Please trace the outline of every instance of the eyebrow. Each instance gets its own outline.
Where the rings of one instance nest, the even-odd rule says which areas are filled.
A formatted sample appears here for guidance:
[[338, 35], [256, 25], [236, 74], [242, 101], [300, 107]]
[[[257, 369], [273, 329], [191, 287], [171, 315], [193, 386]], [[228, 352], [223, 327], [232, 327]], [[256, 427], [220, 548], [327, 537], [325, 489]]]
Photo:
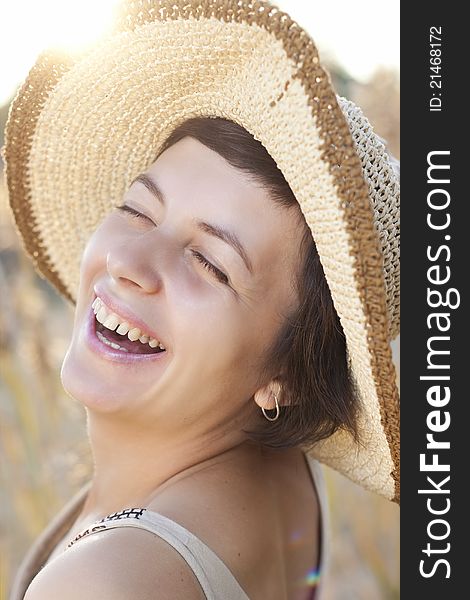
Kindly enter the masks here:
[[[203, 232], [218, 238], [232, 247], [240, 256], [249, 272], [253, 275], [253, 267], [245, 248], [236, 235], [232, 232], [219, 226], [205, 222], [206, 221], [195, 220], [198, 229]], [[142, 183], [152, 195], [160, 202], [162, 206], [166, 206], [165, 196], [154, 180], [144, 173], [142, 173], [131, 182], [131, 186], [135, 183]]]

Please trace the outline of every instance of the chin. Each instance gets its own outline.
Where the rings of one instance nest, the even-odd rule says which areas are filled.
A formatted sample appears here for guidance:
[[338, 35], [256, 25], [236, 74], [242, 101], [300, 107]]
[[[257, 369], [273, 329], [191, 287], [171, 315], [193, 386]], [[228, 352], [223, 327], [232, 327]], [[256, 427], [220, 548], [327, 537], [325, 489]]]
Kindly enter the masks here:
[[74, 346], [73, 341], [63, 360], [60, 373], [60, 379], [64, 390], [71, 398], [86, 407], [97, 412], [110, 413], [118, 411], [124, 406], [129, 406], [131, 399], [121, 397], [123, 389], [122, 382], [117, 381], [113, 383], [111, 378], [93, 373], [89, 363], [87, 363]]

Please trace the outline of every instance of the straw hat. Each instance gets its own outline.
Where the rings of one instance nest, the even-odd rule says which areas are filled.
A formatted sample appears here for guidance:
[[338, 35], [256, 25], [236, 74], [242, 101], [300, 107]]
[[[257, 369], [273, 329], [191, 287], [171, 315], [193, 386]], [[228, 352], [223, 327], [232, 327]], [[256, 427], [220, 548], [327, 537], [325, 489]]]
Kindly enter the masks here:
[[82, 250], [95, 227], [121, 198], [132, 179], [151, 165], [164, 138], [182, 121], [195, 116], [219, 116], [239, 123], [264, 145], [284, 175], [296, 197], [315, 240], [326, 277], [347, 341], [348, 359], [360, 402], [359, 430], [364, 444], [356, 446], [349, 434], [341, 431], [317, 444], [312, 452], [316, 457], [359, 484], [394, 501], [399, 502], [399, 399], [390, 345], [399, 328], [399, 241], [398, 218], [399, 180], [384, 145], [358, 107], [335, 94], [328, 75], [322, 67], [314, 41], [289, 16], [267, 2], [227, 0], [142, 0], [124, 3], [113, 27], [95, 44], [80, 54], [42, 53], [12, 104], [7, 126], [4, 153], [10, 201], [20, 236], [37, 269], [70, 301], [75, 303]]

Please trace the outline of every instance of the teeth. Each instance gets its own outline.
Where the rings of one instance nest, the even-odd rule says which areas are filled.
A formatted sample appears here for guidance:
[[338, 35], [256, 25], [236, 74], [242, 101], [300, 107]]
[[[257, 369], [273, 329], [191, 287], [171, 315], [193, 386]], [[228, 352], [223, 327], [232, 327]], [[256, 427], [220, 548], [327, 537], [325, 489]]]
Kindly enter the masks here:
[[117, 329], [116, 332], [122, 335], [126, 335], [128, 332], [130, 328], [130, 325], [126, 322], [122, 322]]
[[[121, 321], [121, 317], [108, 309], [102, 300], [97, 296], [92, 304], [92, 306], [97, 320], [105, 327], [122, 335], [126, 335], [132, 341], [138, 340], [142, 343], [148, 343], [151, 348], [155, 348], [158, 346], [161, 350], [165, 350], [165, 347], [156, 339], [144, 333], [138, 328], [134, 327], [126, 321]], [[120, 346], [114, 345], [117, 349]], [[111, 341], [109, 344], [112, 345]]]
[[115, 330], [119, 323], [119, 319], [117, 315], [113, 314], [110, 314], [103, 323], [104, 327], [105, 327], [113, 331]]
[[110, 346], [115, 349], [117, 349], [127, 352], [129, 351], [125, 348], [120, 346], [119, 345], [108, 340], [99, 332], [97, 332], [97, 335], [100, 340], [105, 344]]
[[130, 330], [127, 335], [130, 341], [136, 341], [142, 334], [141, 330], [137, 328], [134, 328]]
[[97, 320], [102, 324], [103, 324], [107, 316], [107, 311], [105, 307], [101, 306], [96, 315]]

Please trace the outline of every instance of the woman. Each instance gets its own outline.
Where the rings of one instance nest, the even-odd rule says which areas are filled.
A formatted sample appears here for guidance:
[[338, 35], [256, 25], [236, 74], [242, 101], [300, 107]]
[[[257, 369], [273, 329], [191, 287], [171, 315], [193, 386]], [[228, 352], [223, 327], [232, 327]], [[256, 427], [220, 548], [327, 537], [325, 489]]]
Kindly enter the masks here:
[[211, 1], [199, 2], [127, 2], [115, 28], [95, 47], [76, 57], [40, 56], [13, 104], [8, 124], [5, 153], [10, 200], [20, 233], [38, 269], [76, 306], [73, 335], [60, 375], [66, 392], [85, 406], [95, 465], [92, 480], [65, 508], [31, 550], [14, 583], [13, 598], [247, 598], [300, 599], [318, 597], [325, 563], [325, 500], [317, 458], [391, 500], [398, 500], [398, 400], [389, 344], [398, 328], [398, 179], [383, 146], [358, 108], [335, 95], [311, 39], [289, 17], [264, 2]]

